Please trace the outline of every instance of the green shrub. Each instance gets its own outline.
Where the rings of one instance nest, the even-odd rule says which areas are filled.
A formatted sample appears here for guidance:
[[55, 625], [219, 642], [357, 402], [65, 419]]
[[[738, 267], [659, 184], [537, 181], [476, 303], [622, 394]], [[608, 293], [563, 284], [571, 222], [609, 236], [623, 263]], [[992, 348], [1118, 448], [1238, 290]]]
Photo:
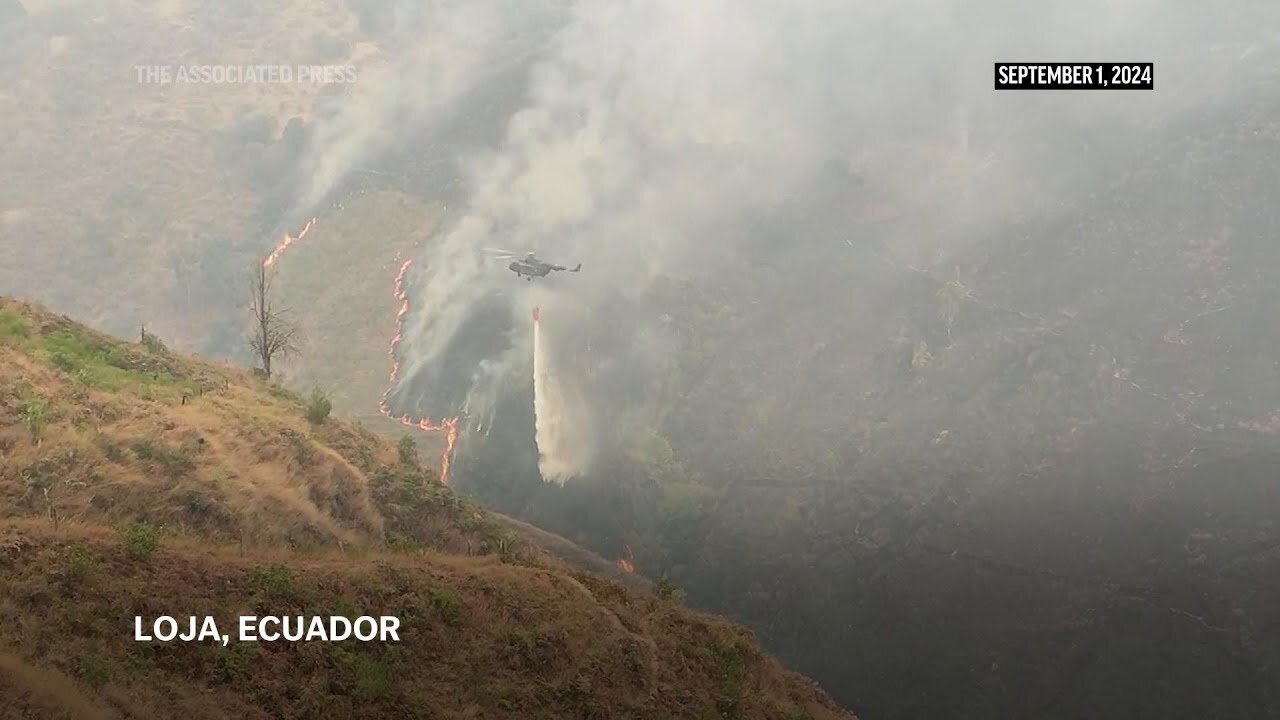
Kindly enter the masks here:
[[96, 444], [106, 458], [110, 461], [116, 463], [122, 463], [126, 461], [127, 457], [123, 449], [109, 438], [98, 436], [95, 440]]
[[164, 470], [172, 479], [177, 479], [194, 472], [197, 466], [195, 455], [198, 445], [186, 444], [175, 449], [169, 448], [147, 439], [143, 439], [132, 442], [132, 449], [138, 459]]
[[256, 568], [250, 572], [248, 580], [254, 588], [273, 598], [282, 599], [292, 597], [293, 591], [293, 573], [289, 568], [281, 565], [274, 565]]
[[741, 698], [743, 681], [746, 673], [746, 663], [741, 648], [734, 644], [713, 643], [710, 649], [711, 654], [719, 664], [722, 675], [721, 694], [719, 705], [725, 710], [736, 710], [738, 702]]
[[100, 565], [97, 556], [88, 548], [82, 544], [77, 543], [67, 548], [62, 557], [64, 568], [68, 577], [80, 581], [93, 572]]
[[150, 352], [158, 354], [167, 354], [167, 348], [161, 339], [155, 335], [146, 333], [144, 331], [141, 337], [141, 344]]
[[99, 661], [92, 659], [82, 659], [78, 669], [80, 678], [84, 680], [89, 685], [96, 688], [105, 684], [110, 678], [109, 670]]
[[391, 669], [385, 662], [360, 655], [353, 655], [351, 663], [355, 696], [363, 700], [376, 700], [388, 697], [392, 691], [393, 675]]
[[24, 398], [20, 412], [22, 421], [30, 433], [33, 440], [38, 440], [47, 422], [49, 414], [48, 405], [43, 399], [33, 394]]
[[160, 544], [161, 532], [160, 528], [144, 523], [134, 523], [125, 527], [122, 531], [126, 547], [130, 554], [139, 558], [146, 558], [153, 554]]
[[414, 439], [411, 435], [403, 434], [398, 443], [399, 459], [402, 464], [411, 465], [417, 464], [418, 457], [416, 443]]
[[74, 359], [62, 352], [56, 352], [51, 357], [53, 364], [61, 370], [69, 374], [73, 373], [78, 369], [78, 365]]
[[[304, 403], [303, 399], [295, 392], [283, 386], [273, 383], [267, 386], [267, 389], [269, 394], [277, 398], [300, 405]], [[260, 369], [255, 368], [253, 372], [260, 373]]]
[[327, 397], [320, 389], [317, 388], [312, 391], [307, 407], [306, 414], [309, 421], [315, 424], [321, 424], [328, 418], [332, 409], [332, 405], [330, 401]]
[[186, 499], [186, 504], [189, 516], [198, 519], [203, 519], [209, 516], [216, 508], [216, 504], [202, 493], [194, 490], [187, 492]]
[[227, 646], [218, 644], [206, 645], [213, 657], [209, 677], [210, 682], [214, 684], [227, 684], [243, 680], [247, 677], [251, 676], [257, 664], [261, 651], [257, 643], [232, 643]]
[[26, 320], [23, 316], [12, 310], [5, 308], [0, 308], [0, 340], [20, 340], [29, 336], [29, 328]]
[[440, 615], [445, 624], [452, 626], [456, 626], [462, 623], [462, 607], [458, 597], [448, 590], [437, 589], [430, 591], [430, 604]]
[[654, 593], [660, 598], [678, 603], [682, 603], [685, 598], [685, 592], [667, 578], [663, 577], [654, 584]]
[[423, 544], [414, 538], [398, 533], [391, 532], [387, 534], [385, 542], [388, 549], [400, 552], [417, 552], [424, 549]]
[[132, 447], [137, 458], [143, 461], [153, 461], [161, 451], [150, 439], [141, 439], [133, 442]]

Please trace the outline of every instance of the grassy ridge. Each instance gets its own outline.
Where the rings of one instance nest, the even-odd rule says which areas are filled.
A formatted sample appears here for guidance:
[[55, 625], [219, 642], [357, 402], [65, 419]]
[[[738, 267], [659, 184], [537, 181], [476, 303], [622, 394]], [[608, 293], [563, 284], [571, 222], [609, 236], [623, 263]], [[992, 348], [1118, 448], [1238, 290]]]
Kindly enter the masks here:
[[[746, 631], [725, 621], [687, 611], [665, 594], [634, 593], [613, 582], [568, 569], [528, 545], [488, 514], [438, 483], [434, 473], [369, 431], [334, 420], [308, 421], [306, 401], [245, 371], [174, 355], [153, 337], [139, 343], [120, 342], [23, 303], [0, 298], [0, 697], [0, 718], [246, 717], [703, 718], [831, 718], [844, 716], [820, 690], [763, 654]], [[401, 619], [401, 643], [169, 643], [133, 641], [133, 616], [213, 616], [233, 635], [238, 615], [395, 615]]]
[[[494, 717], [670, 717], [815, 718], [839, 716], [819, 691], [762, 654], [745, 631], [713, 618], [693, 614], [655, 596], [636, 596], [590, 576], [507, 563], [436, 555], [355, 556], [333, 552], [306, 555], [206, 547], [186, 539], [144, 553], [123, 537], [99, 528], [64, 528], [56, 533], [29, 521], [0, 528], [0, 619], [1, 686], [26, 699], [0, 712], [0, 718], [39, 717], [355, 717]], [[234, 617], [244, 614], [394, 614], [401, 618], [401, 643], [228, 643], [134, 643], [133, 615], [209, 614], [234, 635]], [[52, 682], [69, 684], [75, 693], [47, 692]]]
[[387, 442], [362, 429], [335, 422], [309, 423], [303, 399], [240, 369], [197, 362], [169, 353], [158, 340], [148, 337], [145, 343], [124, 343], [16, 302], [0, 303], [0, 356], [3, 360], [0, 425], [0, 517], [40, 514], [56, 519], [113, 523], [143, 521], [173, 532], [247, 542], [283, 542], [294, 546], [366, 543], [477, 552], [494, 550], [505, 537], [496, 524], [438, 483], [433, 470], [403, 460]]

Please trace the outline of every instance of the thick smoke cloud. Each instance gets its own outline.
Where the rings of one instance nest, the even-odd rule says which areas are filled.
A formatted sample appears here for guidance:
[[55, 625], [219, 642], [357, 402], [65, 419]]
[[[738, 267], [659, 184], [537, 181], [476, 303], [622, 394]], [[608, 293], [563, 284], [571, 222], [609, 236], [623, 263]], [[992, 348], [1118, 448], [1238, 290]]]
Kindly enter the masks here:
[[322, 202], [353, 170], [394, 145], [402, 132], [429, 129], [454, 118], [464, 96], [513, 68], [528, 63], [543, 41], [551, 12], [519, 3], [503, 2], [422, 3], [405, 1], [377, 9], [392, 16], [395, 25], [380, 43], [378, 53], [362, 53], [352, 94], [342, 96], [339, 105], [324, 108], [300, 173], [301, 184], [293, 215], [305, 215]]
[[[783, 209], [797, 221], [768, 235], [771, 254], [835, 250], [832, 231], [859, 215], [887, 211], [913, 218], [887, 245], [895, 261], [940, 263], [996, 219], [1045, 213], [1055, 195], [1078, 192], [1095, 167], [1136, 148], [1144, 129], [1176, 112], [1230, 93], [1239, 80], [1242, 58], [1274, 47], [1262, 21], [1278, 11], [1256, 3], [1216, 9], [1202, 3], [1149, 0], [1027, 3], [1012, 0], [886, 3], [855, 0], [733, 0], [628, 2], [609, 0], [533, 9], [517, 16], [505, 2], [416, 6], [426, 36], [370, 88], [368, 101], [347, 108], [320, 133], [306, 203], [318, 200], [389, 133], [430, 132], [431, 118], [448, 114], [461, 94], [483, 87], [496, 68], [528, 62], [523, 99], [499, 147], [454, 151], [469, 192], [444, 232], [417, 263], [409, 282], [415, 309], [406, 328], [403, 381], [392, 401], [434, 415], [465, 408], [472, 432], [484, 432], [500, 394], [527, 386], [531, 371], [530, 308], [541, 305], [552, 372], [561, 386], [582, 396], [587, 409], [573, 425], [559, 426], [582, 449], [608, 444], [605, 421], [643, 411], [645, 397], [660, 388], [671, 340], [641, 300], [662, 279], [706, 279], [759, 249], [752, 222]], [[991, 62], [998, 60], [1150, 60], [1156, 63], [1156, 92], [998, 94], [991, 90]], [[583, 273], [521, 283], [484, 253], [486, 247], [536, 251], [551, 262], [584, 263]], [[468, 368], [466, 396], [441, 394], [452, 365]], [[849, 196], [812, 200], [834, 177], [848, 183]], [[872, 284], [849, 289], [850, 308], [871, 305]], [[804, 298], [760, 298], [769, 303], [801, 302]]]

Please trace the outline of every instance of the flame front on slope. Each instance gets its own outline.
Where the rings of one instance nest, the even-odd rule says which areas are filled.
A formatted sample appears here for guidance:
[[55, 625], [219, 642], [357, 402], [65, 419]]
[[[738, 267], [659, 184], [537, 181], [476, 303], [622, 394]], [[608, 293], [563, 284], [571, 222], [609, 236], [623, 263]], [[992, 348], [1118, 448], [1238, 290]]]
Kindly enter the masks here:
[[[401, 266], [395, 279], [394, 296], [400, 302], [396, 317], [395, 333], [391, 341], [389, 351], [392, 361], [389, 382], [379, 402], [379, 410], [382, 415], [399, 421], [406, 426], [415, 427], [427, 432], [446, 432], [446, 446], [442, 454], [440, 476], [441, 482], [447, 486], [452, 466], [453, 454], [459, 434], [457, 417], [444, 418], [438, 423], [433, 423], [427, 418], [413, 418], [407, 414], [398, 417], [392, 416], [388, 402], [388, 397], [399, 379], [400, 363], [396, 353], [403, 335], [403, 321], [409, 310], [409, 301], [405, 285], [405, 280], [412, 261], [407, 259]], [[305, 238], [315, 225], [317, 218], [311, 218], [295, 236], [287, 233], [280, 243], [263, 262], [264, 267], [271, 268], [293, 244]]]
[[270, 268], [275, 264], [288, 248], [298, 241], [302, 240], [310, 231], [316, 222], [316, 218], [313, 218], [306, 223], [297, 236], [292, 236], [287, 233], [281, 242], [267, 257], [264, 261], [263, 266]]
[[445, 418], [434, 424], [429, 418], [414, 418], [407, 414], [396, 417], [392, 414], [389, 404], [389, 396], [399, 380], [400, 364], [397, 351], [403, 336], [403, 322], [409, 311], [409, 299], [404, 283], [412, 263], [410, 258], [402, 264], [396, 276], [394, 286], [394, 296], [399, 302], [399, 307], [396, 315], [395, 332], [391, 340], [388, 352], [391, 359], [391, 369], [387, 386], [379, 402], [379, 412], [386, 417], [398, 420], [405, 426], [414, 427], [427, 432], [446, 432], [445, 448], [442, 453], [440, 476], [441, 483], [447, 486], [452, 466], [453, 454], [459, 434], [459, 420], [457, 416]]

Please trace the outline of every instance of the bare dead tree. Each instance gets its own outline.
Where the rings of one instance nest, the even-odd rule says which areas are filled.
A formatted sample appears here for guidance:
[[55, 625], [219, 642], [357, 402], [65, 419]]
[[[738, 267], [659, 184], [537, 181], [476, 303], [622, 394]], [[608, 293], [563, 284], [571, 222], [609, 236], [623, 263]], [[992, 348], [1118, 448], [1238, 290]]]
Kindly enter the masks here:
[[272, 293], [273, 275], [264, 262], [258, 261], [254, 269], [251, 285], [250, 310], [252, 317], [252, 327], [249, 339], [249, 345], [261, 363], [265, 377], [271, 377], [273, 359], [294, 354], [298, 351], [299, 331], [292, 319], [288, 308], [277, 306], [273, 301]]

